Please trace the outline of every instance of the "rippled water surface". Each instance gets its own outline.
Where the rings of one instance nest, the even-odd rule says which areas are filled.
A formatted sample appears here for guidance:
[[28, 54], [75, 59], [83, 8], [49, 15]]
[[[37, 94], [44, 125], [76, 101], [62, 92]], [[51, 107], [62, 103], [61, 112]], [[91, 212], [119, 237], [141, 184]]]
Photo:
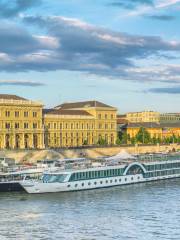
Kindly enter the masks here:
[[168, 239], [172, 240], [175, 239], [180, 240], [180, 179], [175, 180], [165, 181], [159, 182], [125, 186], [103, 189], [77, 192], [65, 193], [51, 194], [33, 195], [29, 195], [25, 193], [0, 193], [0, 240], [9, 239], [27, 240], [41, 239], [45, 239], [49, 240], [53, 239], [84, 240], [92, 240], [97, 239], [101, 240], [112, 239], [131, 239], [150, 240], [154, 239], [163, 240]]

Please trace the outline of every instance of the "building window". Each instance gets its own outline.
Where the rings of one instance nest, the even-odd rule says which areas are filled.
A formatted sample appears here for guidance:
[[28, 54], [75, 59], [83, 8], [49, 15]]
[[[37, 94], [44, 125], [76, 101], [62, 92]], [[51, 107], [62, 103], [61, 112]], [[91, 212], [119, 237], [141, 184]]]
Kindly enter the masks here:
[[6, 117], [10, 117], [10, 111], [6, 111], [5, 114]]
[[28, 124], [29, 123], [24, 123], [24, 129], [27, 129], [29, 127]]
[[37, 117], [37, 112], [33, 112], [33, 117]]
[[15, 123], [15, 129], [19, 129], [19, 123]]
[[10, 129], [10, 123], [5, 123], [5, 125], [6, 129]]
[[28, 115], [29, 115], [27, 111], [24, 112], [24, 117], [28, 117]]
[[101, 119], [101, 114], [98, 114], [98, 119]]
[[36, 129], [37, 127], [37, 123], [33, 123], [33, 128]]
[[19, 117], [19, 111], [15, 111], [15, 117]]

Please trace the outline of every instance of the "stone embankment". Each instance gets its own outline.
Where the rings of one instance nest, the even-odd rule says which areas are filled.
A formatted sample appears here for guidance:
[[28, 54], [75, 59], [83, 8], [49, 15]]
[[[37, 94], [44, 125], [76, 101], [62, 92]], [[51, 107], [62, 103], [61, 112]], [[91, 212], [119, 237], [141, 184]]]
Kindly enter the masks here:
[[135, 146], [124, 146], [95, 148], [70, 149], [61, 149], [57, 151], [51, 150], [17, 150], [1, 150], [0, 153], [0, 157], [8, 157], [13, 158], [15, 159], [17, 163], [21, 163], [25, 162], [30, 163], [34, 163], [38, 160], [45, 159], [61, 159], [68, 158], [89, 157], [94, 158], [114, 155], [124, 150], [131, 154], [146, 153], [163, 152], [176, 151], [180, 151], [180, 145], [176, 144], [172, 144], [168, 145], [151, 145], [141, 146], [143, 145]]

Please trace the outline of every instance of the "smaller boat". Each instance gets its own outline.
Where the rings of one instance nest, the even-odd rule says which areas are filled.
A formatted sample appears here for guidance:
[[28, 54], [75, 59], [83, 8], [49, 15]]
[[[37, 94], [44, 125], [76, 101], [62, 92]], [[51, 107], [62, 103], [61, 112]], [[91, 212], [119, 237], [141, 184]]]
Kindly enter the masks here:
[[17, 165], [12, 168], [8, 168], [7, 167], [6, 172], [0, 172], [0, 192], [5, 192], [20, 191], [24, 191], [24, 188], [20, 185], [20, 181], [21, 181], [24, 179], [28, 180], [32, 179], [36, 180], [41, 178], [42, 176], [44, 171], [49, 170], [56, 170], [57, 168], [55, 165], [55, 161], [48, 161], [40, 160], [37, 165], [31, 166], [21, 166]]

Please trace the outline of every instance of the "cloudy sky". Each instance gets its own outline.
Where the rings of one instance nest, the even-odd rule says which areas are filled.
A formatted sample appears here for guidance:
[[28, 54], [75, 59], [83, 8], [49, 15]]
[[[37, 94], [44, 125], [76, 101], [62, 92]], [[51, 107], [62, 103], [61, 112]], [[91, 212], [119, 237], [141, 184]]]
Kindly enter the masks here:
[[87, 100], [99, 100], [117, 107], [122, 114], [129, 111], [152, 110], [157, 110], [161, 112], [180, 112], [180, 26], [180, 0], [10, 0], [0, 0], [0, 85], [1, 93], [15, 94], [35, 100], [42, 100], [48, 107], [65, 102]]

